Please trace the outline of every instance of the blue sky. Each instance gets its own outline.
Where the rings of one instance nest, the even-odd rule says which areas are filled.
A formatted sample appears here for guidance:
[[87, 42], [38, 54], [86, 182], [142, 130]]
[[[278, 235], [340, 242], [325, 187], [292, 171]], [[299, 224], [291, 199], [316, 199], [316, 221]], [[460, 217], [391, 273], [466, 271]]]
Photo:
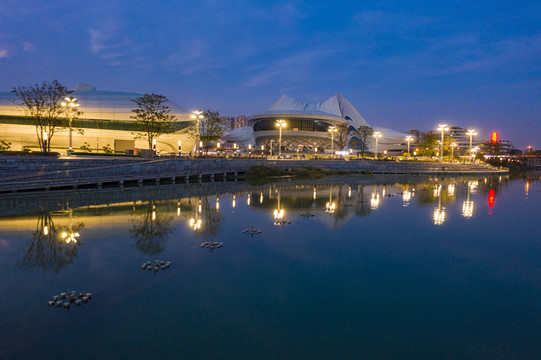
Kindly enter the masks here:
[[112, 0], [79, 1], [3, 0], [0, 9], [0, 91], [9, 91], [11, 87], [55, 79], [71, 88], [78, 82], [92, 84], [101, 90], [161, 93], [189, 110], [205, 107], [220, 111], [222, 115], [250, 115], [267, 109], [284, 93], [306, 102], [320, 102], [337, 93], [343, 94], [372, 125], [406, 131], [410, 129], [428, 130], [443, 122], [467, 128], [475, 127], [485, 139], [493, 129], [522, 149], [529, 145], [541, 149], [541, 2], [537, 1], [325, 1], [254, 1], [232, 0], [166, 1]]

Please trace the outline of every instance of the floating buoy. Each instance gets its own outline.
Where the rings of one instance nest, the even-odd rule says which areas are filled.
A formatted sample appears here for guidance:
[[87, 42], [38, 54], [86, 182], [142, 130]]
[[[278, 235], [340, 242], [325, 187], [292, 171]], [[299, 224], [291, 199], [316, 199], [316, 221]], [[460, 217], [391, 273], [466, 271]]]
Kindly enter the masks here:
[[82, 304], [82, 300], [78, 299], [76, 301], [75, 299], [75, 304], [76, 306], [80, 306]]
[[61, 307], [62, 305], [62, 301], [58, 300], [60, 301], [56, 301], [56, 303], [55, 303], [57, 307]]
[[63, 305], [64, 308], [69, 308], [70, 306], [70, 302], [64, 302]]
[[48, 302], [48, 306], [52, 306], [55, 305], [55, 301], [49, 300]]
[[55, 295], [54, 294], [53, 299], [55, 302], [59, 300], [59, 295]]

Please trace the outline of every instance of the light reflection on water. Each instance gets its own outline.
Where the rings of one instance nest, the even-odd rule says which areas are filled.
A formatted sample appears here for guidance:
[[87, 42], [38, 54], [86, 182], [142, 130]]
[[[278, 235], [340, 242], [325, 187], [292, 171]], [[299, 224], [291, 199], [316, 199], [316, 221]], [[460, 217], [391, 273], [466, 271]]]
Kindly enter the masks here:
[[[541, 350], [538, 342], [541, 320], [541, 247], [539, 240], [540, 183], [537, 178], [513, 181], [500, 177], [488, 178], [455, 178], [396, 181], [284, 183], [252, 187], [240, 183], [219, 194], [196, 189], [200, 196], [143, 196], [134, 191], [132, 201], [92, 203], [70, 209], [60, 200], [58, 209], [34, 198], [33, 205], [18, 207], [19, 215], [0, 218], [0, 263], [5, 279], [0, 285], [0, 305], [4, 310], [0, 337], [13, 339], [4, 351], [6, 358], [61, 358], [80, 349], [86, 350], [79, 358], [130, 358], [160, 354], [167, 358], [503, 358], [534, 358]], [[69, 288], [92, 290], [95, 299], [83, 307], [61, 312], [47, 307], [48, 298]], [[140, 271], [141, 263], [156, 259], [171, 261], [173, 266], [164, 272]], [[62, 347], [50, 346], [62, 338], [50, 328], [64, 328]], [[203, 249], [203, 243], [223, 243], [223, 248]], [[248, 237], [243, 230], [262, 229]]]

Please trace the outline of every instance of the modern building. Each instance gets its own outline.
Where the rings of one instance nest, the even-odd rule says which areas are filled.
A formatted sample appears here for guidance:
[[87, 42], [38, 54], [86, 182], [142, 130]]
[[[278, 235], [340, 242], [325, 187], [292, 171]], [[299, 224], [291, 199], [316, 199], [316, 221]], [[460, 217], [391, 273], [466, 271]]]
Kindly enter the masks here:
[[[73, 147], [75, 151], [85, 143], [89, 144], [93, 148], [101, 149], [105, 145], [113, 146], [115, 140], [134, 140], [134, 133], [137, 129], [135, 120], [131, 118], [135, 104], [132, 100], [143, 95], [139, 93], [104, 91], [98, 91], [94, 86], [83, 84], [77, 84], [70, 96], [75, 97], [79, 105], [78, 110], [82, 113], [73, 121], [72, 126], [85, 132], [81, 135], [73, 133]], [[14, 91], [0, 94], [0, 138], [12, 143], [12, 150], [19, 150], [23, 147], [36, 148], [38, 144], [32, 118], [27, 116]], [[183, 148], [187, 151], [193, 147], [194, 140], [187, 136], [186, 129], [193, 123], [192, 114], [172, 101], [165, 102], [176, 119], [172, 124], [175, 133], [159, 136], [157, 143], [157, 150], [167, 152], [178, 152], [178, 140], [182, 140]], [[61, 152], [68, 147], [68, 129], [61, 129], [51, 140], [51, 146]], [[136, 140], [135, 148], [148, 148], [147, 140]], [[64, 118], [65, 126], [68, 120]]]
[[[322, 102], [318, 103], [305, 103], [284, 94], [269, 110], [248, 117], [249, 127], [237, 129], [221, 138], [228, 144], [236, 143], [241, 147], [250, 144], [258, 149], [262, 146], [268, 150], [272, 145], [273, 150], [277, 150], [280, 135], [280, 131], [276, 126], [277, 120], [285, 120], [286, 125], [282, 130], [282, 149], [286, 151], [296, 151], [300, 148], [304, 151], [321, 151], [340, 150], [334, 137], [334, 146], [331, 146], [331, 135], [329, 131], [329, 127], [345, 125], [351, 130], [364, 126], [370, 126], [382, 135], [378, 139], [378, 152], [401, 153], [407, 149], [406, 133], [380, 127], [371, 126], [344, 96], [337, 94]], [[345, 150], [359, 151], [363, 147], [371, 152], [375, 150], [375, 140], [364, 145], [356, 136], [349, 136]]]

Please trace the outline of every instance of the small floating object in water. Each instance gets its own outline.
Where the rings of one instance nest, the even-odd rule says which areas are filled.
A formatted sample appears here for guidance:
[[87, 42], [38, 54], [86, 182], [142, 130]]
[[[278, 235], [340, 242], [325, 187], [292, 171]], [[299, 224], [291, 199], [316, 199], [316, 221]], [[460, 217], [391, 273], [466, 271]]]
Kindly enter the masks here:
[[48, 306], [52, 306], [55, 305], [55, 301], [49, 300], [48, 302]]
[[59, 295], [55, 295], [54, 294], [53, 299], [55, 302], [59, 300]]
[[86, 293], [85, 296], [90, 300], [92, 297], [92, 293]]
[[78, 299], [76, 301], [75, 299], [75, 304], [76, 306], [80, 306], [82, 304], [82, 300]]
[[62, 299], [66, 298], [66, 293], [60, 293], [60, 299]]
[[55, 303], [57, 307], [61, 307], [62, 305], [62, 301], [58, 300], [60, 301], [56, 301], [56, 303]]
[[83, 296], [81, 300], [83, 301], [81, 302], [87, 303], [89, 299], [87, 296]]
[[64, 302], [63, 305], [64, 308], [70, 308], [70, 302]]
[[315, 216], [315, 215], [307, 211], [307, 212], [300, 214], [300, 216], [307, 218], [309, 218]]

